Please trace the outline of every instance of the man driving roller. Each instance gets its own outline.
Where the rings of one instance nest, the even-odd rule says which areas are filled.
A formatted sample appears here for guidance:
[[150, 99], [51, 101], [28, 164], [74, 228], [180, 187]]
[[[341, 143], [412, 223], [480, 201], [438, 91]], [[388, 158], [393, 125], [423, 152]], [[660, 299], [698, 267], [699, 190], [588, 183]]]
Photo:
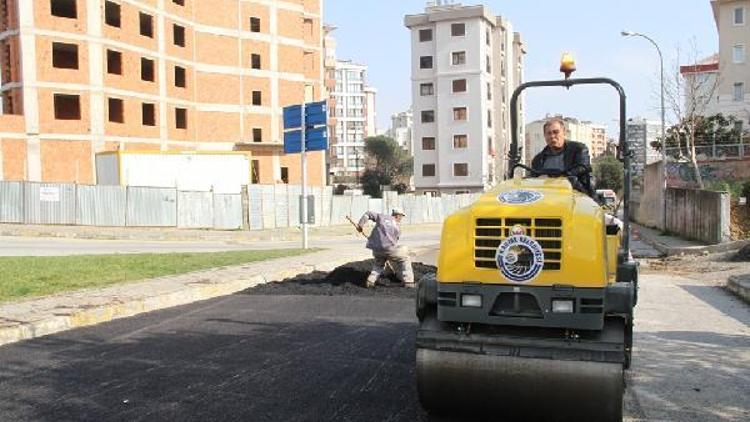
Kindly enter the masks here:
[[585, 144], [565, 139], [565, 127], [564, 122], [561, 118], [555, 117], [546, 121], [543, 127], [544, 136], [547, 146], [532, 159], [532, 169], [539, 171], [552, 172], [557, 171], [562, 173], [567, 170], [570, 181], [574, 188], [593, 197], [594, 193], [592, 188], [590, 172], [591, 166], [589, 152]]

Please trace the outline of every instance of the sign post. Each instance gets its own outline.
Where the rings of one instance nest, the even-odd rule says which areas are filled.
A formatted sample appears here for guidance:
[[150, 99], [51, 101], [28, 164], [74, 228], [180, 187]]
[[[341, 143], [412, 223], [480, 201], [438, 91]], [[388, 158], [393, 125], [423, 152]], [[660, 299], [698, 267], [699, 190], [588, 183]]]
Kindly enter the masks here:
[[301, 152], [302, 191], [300, 201], [301, 205], [302, 244], [303, 249], [308, 249], [308, 225], [314, 221], [314, 217], [310, 217], [307, 190], [307, 168], [306, 155], [307, 151], [327, 150], [327, 110], [325, 101], [310, 103], [285, 107], [283, 111], [284, 119], [284, 152], [287, 154]]
[[301, 194], [303, 199], [302, 202], [302, 212], [303, 216], [302, 225], [302, 249], [308, 249], [308, 241], [307, 200], [307, 174], [306, 151], [306, 140], [307, 142], [306, 133], [305, 115], [306, 109], [304, 101], [301, 105], [301, 161], [302, 181]]

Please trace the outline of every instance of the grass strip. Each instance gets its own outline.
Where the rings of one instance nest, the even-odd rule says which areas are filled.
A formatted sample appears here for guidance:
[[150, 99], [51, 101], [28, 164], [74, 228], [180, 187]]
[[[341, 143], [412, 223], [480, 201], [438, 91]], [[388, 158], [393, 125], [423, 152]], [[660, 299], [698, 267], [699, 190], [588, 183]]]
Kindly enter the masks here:
[[319, 249], [283, 249], [278, 250], [227, 251], [223, 252], [197, 253], [131, 254], [62, 256], [50, 257], [0, 257], [0, 302], [47, 295], [74, 290], [109, 286], [114, 284], [183, 273], [218, 267], [261, 261], [269, 259], [299, 255], [310, 252], [314, 252]]

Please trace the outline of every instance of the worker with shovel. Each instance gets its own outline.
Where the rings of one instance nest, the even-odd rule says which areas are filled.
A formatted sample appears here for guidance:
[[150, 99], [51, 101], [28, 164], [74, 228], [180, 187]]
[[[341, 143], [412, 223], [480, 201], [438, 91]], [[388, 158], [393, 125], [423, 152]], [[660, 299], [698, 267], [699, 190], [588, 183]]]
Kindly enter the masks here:
[[376, 223], [367, 241], [366, 247], [372, 250], [374, 262], [366, 284], [368, 288], [374, 287], [377, 280], [384, 270], [386, 263], [390, 263], [397, 277], [403, 282], [406, 287], [414, 287], [414, 277], [407, 247], [397, 245], [401, 234], [400, 223], [405, 215], [401, 208], [394, 208], [390, 215], [367, 211], [355, 226], [359, 232], [363, 234], [363, 227], [369, 219]]

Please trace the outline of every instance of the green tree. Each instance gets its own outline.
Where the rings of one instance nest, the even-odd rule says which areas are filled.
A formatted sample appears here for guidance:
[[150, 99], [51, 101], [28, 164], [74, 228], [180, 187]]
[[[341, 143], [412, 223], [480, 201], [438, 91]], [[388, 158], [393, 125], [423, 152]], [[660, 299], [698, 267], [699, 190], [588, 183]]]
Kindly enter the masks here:
[[408, 185], [409, 179], [413, 173], [413, 160], [392, 138], [384, 136], [376, 136], [365, 138], [366, 169], [361, 178], [361, 182], [365, 193], [374, 197], [381, 197], [380, 186], [385, 185], [391, 185], [402, 193]]
[[593, 165], [593, 171], [596, 182], [596, 189], [611, 189], [618, 193], [622, 191], [623, 185], [623, 165], [614, 155], [607, 154], [595, 159]]

